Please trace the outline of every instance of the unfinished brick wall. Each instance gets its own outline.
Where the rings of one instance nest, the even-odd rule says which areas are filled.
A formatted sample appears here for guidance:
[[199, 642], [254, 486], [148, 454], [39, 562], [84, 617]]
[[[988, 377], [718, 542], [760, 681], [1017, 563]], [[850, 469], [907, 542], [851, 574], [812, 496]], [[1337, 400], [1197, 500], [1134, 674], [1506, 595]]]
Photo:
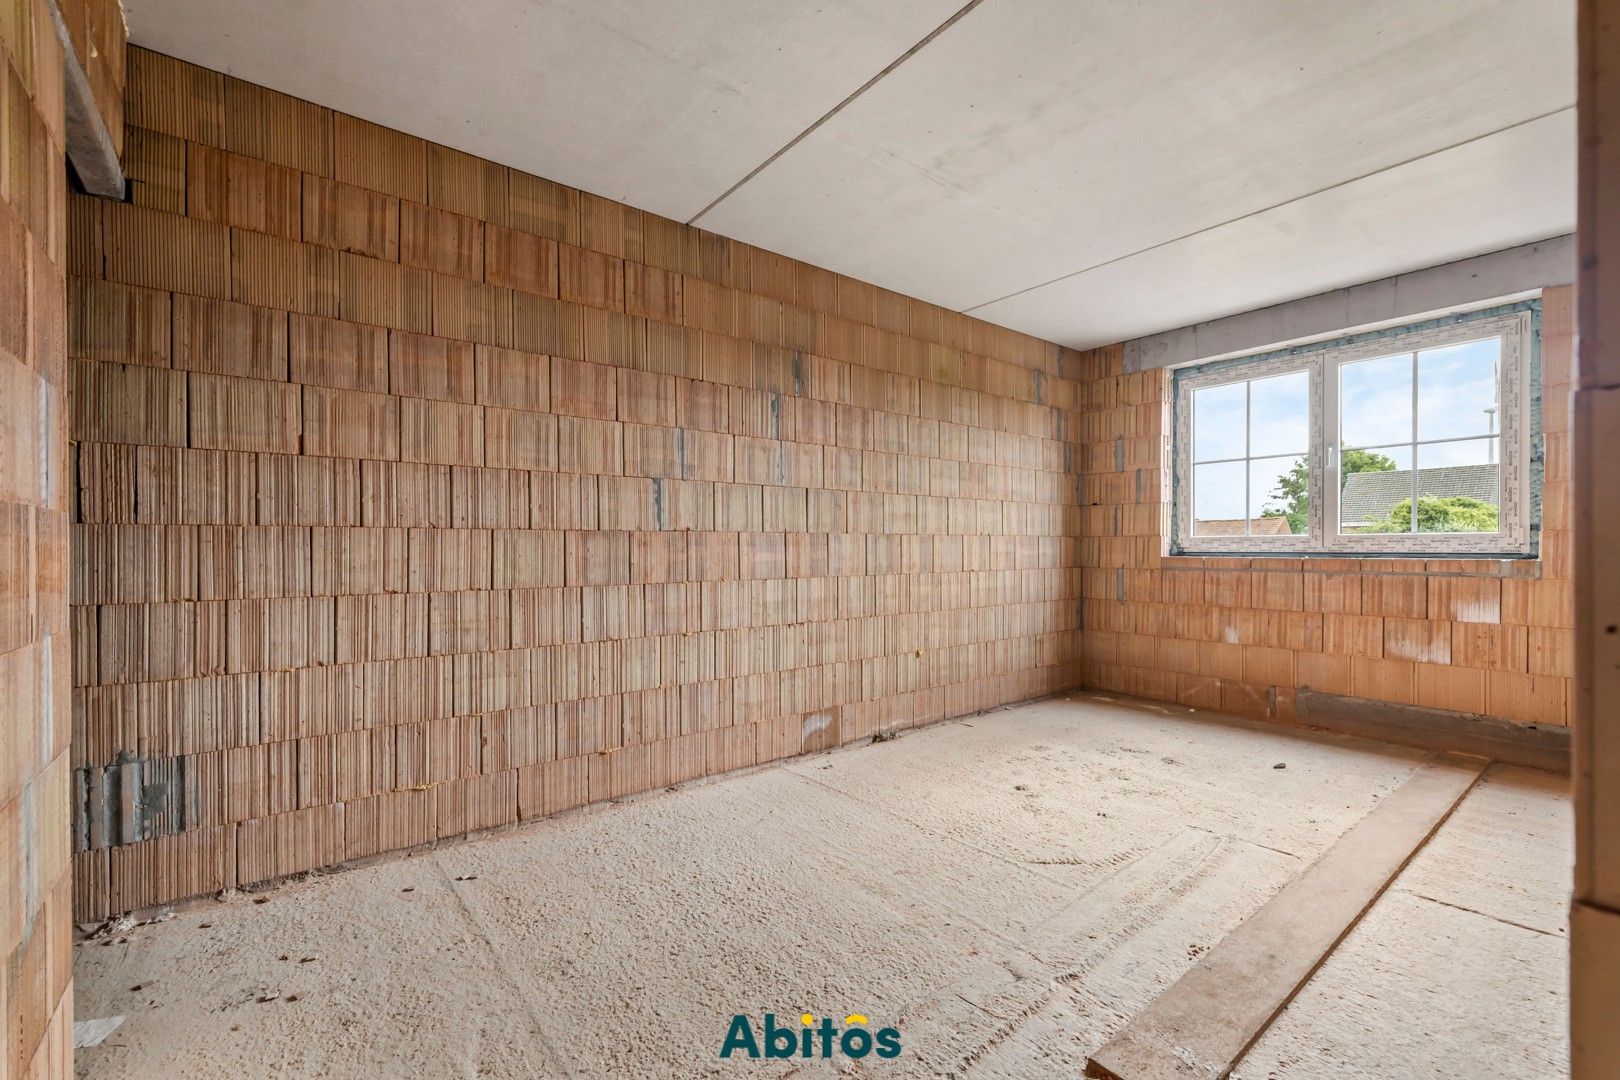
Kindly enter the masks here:
[[1076, 490], [1069, 449], [1075, 388], [1054, 346], [152, 53], [131, 50], [127, 140], [133, 204], [74, 199], [70, 306], [77, 482], [73, 579], [77, 909], [84, 918], [241, 885], [833, 745], [1071, 686], [1078, 680]]
[[[69, 492], [66, 405], [66, 192], [64, 98], [64, 52], [46, 0], [23, 0], [0, 6], [0, 966], [0, 1077], [64, 1078], [72, 1075], [69, 674], [67, 551]], [[78, 44], [115, 45], [116, 62], [91, 62], [104, 106], [115, 110], [122, 80], [123, 21], [115, 1], [71, 0], [60, 5]]]
[[1545, 292], [1542, 316], [1542, 426], [1546, 445], [1539, 560], [1219, 558], [1169, 556], [1171, 374], [1164, 370], [1124, 374], [1120, 348], [1098, 349], [1080, 358], [1080, 462], [1083, 473], [1084, 685], [1258, 717], [1292, 720], [1297, 689], [1488, 715], [1523, 723], [1568, 724], [1573, 624], [1570, 584], [1569, 407], [1573, 351], [1573, 292], [1566, 286]]

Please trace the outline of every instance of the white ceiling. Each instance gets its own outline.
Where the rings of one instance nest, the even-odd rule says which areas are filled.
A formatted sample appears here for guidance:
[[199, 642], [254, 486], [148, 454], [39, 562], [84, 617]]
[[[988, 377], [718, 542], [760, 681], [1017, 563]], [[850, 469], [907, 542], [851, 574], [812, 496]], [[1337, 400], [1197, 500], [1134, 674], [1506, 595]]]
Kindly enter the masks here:
[[125, 0], [136, 43], [1033, 334], [1084, 348], [1569, 232], [1574, 227], [1574, 0], [1220, 0], [977, 0], [705, 0], [456, 0]]

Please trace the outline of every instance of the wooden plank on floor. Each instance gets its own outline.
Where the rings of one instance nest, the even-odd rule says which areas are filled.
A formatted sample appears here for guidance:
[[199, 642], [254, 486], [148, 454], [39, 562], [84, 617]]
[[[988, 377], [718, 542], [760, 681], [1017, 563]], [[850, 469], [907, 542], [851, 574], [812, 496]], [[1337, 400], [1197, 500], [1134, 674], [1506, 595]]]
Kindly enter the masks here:
[[1086, 1076], [1102, 1080], [1223, 1080], [1242, 1056], [1461, 801], [1485, 768], [1487, 761], [1450, 753], [1433, 755], [1305, 871], [1207, 954], [1087, 1060]]

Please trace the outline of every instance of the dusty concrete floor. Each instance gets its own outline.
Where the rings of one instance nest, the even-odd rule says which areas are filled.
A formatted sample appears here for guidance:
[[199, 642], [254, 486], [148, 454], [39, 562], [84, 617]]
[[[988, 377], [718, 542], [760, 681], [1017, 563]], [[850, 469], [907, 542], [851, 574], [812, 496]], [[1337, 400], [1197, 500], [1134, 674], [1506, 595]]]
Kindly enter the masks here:
[[[77, 1017], [128, 1016], [122, 1028], [76, 1058], [83, 1077], [447, 1077], [808, 1075], [1078, 1077], [1086, 1055], [1406, 778], [1422, 755], [1372, 744], [1167, 714], [1080, 696], [938, 725], [899, 738], [564, 817], [429, 853], [280, 887], [263, 904], [243, 895], [77, 949]], [[1569, 870], [1568, 805], [1556, 782], [1533, 773], [1493, 770], [1239, 1067], [1242, 1077], [1554, 1077], [1564, 1064], [1564, 916]], [[720, 1061], [718, 1051], [733, 1013], [862, 1014], [901, 1029], [904, 1051], [895, 1061]]]

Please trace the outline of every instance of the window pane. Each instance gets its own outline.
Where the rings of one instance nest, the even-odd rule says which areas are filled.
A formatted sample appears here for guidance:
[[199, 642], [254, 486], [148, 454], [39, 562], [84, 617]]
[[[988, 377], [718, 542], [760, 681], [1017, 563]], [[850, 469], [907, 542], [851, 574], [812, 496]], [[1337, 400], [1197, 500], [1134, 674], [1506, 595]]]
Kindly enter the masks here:
[[1193, 478], [1194, 534], [1210, 536], [1245, 536], [1245, 486], [1246, 466], [1243, 461], [1195, 465]]
[[1309, 505], [1307, 456], [1300, 455], [1257, 459], [1250, 463], [1249, 489], [1250, 493], [1251, 535], [1305, 534], [1308, 530], [1308, 513]]
[[[1266, 356], [1177, 373], [1183, 409], [1175, 439], [1178, 540], [1190, 551], [1256, 554], [1291, 549], [1326, 554], [1366, 554], [1370, 538], [1384, 535], [1376, 550], [1411, 554], [1494, 550], [1504, 536], [1504, 509], [1515, 512], [1526, 500], [1519, 441], [1506, 435], [1534, 419], [1504, 411], [1522, 407], [1518, 392], [1503, 394], [1522, 375], [1523, 331], [1534, 318], [1493, 314], [1488, 319], [1380, 333], [1364, 342], [1327, 343], [1284, 360]], [[1326, 472], [1335, 488], [1312, 487], [1311, 468]], [[1330, 503], [1338, 509], [1318, 523], [1310, 518]]]
[[1422, 445], [1417, 448], [1418, 531], [1428, 533], [1498, 532], [1500, 527], [1499, 520], [1500, 495], [1499, 438], [1487, 438], [1456, 442]]
[[1245, 440], [1247, 383], [1237, 383], [1194, 390], [1193, 398], [1194, 461], [1203, 461], [1244, 457], [1246, 450]]
[[1290, 454], [1295, 455], [1308, 453], [1310, 442], [1309, 376], [1307, 372], [1300, 371], [1251, 382], [1249, 453], [1258, 456]]
[[1500, 352], [1500, 338], [1420, 351], [1418, 355], [1419, 404], [1418, 440], [1490, 435], [1498, 432], [1501, 418], [1498, 396]]
[[1347, 449], [1340, 452], [1340, 526], [1342, 533], [1411, 532], [1411, 499], [1413, 488], [1412, 464], [1413, 454], [1410, 445], [1365, 449]]
[[1364, 447], [1412, 440], [1412, 359], [1410, 353], [1343, 364], [1340, 369], [1341, 446]]

